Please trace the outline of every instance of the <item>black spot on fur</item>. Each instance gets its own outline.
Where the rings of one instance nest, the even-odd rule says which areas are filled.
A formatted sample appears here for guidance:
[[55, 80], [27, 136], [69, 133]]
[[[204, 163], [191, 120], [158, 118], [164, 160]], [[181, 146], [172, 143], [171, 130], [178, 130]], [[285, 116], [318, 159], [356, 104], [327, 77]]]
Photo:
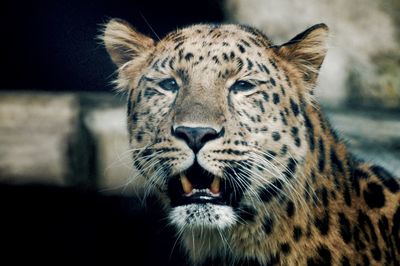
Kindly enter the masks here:
[[390, 231], [388, 218], [386, 216], [382, 216], [378, 222], [379, 232], [385, 242], [386, 246], [386, 250], [384, 251], [385, 255], [386, 263], [390, 265], [393, 265], [391, 264], [393, 260], [396, 261], [392, 264], [395, 265], [400, 265], [398, 261], [396, 259], [396, 255], [398, 251], [395, 246], [395, 241], [398, 241], [399, 235], [398, 228], [398, 224], [399, 220], [397, 219], [396, 218], [396, 213], [393, 219], [394, 223], [393, 228], [393, 232]]
[[293, 237], [296, 242], [298, 242], [301, 238], [303, 234], [301, 227], [297, 226], [294, 226], [293, 233]]
[[269, 94], [266, 92], [262, 91], [261, 93], [265, 102], [268, 102], [269, 100]]
[[290, 245], [288, 243], [285, 243], [281, 244], [281, 250], [284, 255], [285, 253], [285, 255], [290, 253], [291, 249]]
[[[232, 205], [235, 208], [239, 207], [238, 206], [239, 201], [240, 202], [243, 195], [243, 191], [246, 191], [247, 187], [249, 186], [250, 182], [249, 180], [244, 180], [244, 182], [241, 186], [242, 189], [235, 189], [236, 193], [230, 193], [230, 196], [228, 200], [228, 204]], [[228, 162], [231, 164], [230, 165], [224, 168], [224, 174], [227, 178], [231, 178], [236, 176], [238, 174], [242, 174], [240, 175], [246, 176], [245, 172], [243, 170], [242, 166], [238, 164], [233, 162]], [[226, 187], [227, 190], [234, 191], [234, 186], [233, 188], [231, 182], [225, 182], [221, 185]]]
[[369, 266], [370, 264], [369, 258], [364, 254], [363, 257], [363, 265], [365, 266]]
[[352, 201], [350, 191], [349, 185], [347, 181], [348, 180], [344, 180], [343, 185], [344, 186], [343, 190], [343, 194], [345, 201], [346, 205], [350, 207], [351, 207], [352, 203]]
[[240, 40], [245, 46], [250, 47], [251, 46], [250, 43], [249, 43], [245, 40], [242, 39]]
[[280, 136], [279, 132], [274, 131], [273, 133], [272, 131], [272, 137], [274, 141], [279, 141], [281, 138], [281, 134]]
[[388, 220], [386, 216], [384, 216], [378, 221], [378, 225], [380, 233], [387, 246], [389, 246], [389, 238], [388, 234], [389, 230]]
[[184, 49], [182, 48], [183, 49], [179, 49], [178, 54], [179, 62], [183, 59], [184, 55], [183, 56], [184, 52]]
[[361, 191], [360, 190], [360, 185], [359, 180], [362, 179], [366, 179], [368, 176], [368, 174], [362, 170], [358, 168], [355, 168], [353, 171], [351, 178], [352, 178], [352, 187], [358, 196], [360, 196]]
[[341, 259], [341, 265], [344, 266], [350, 266], [350, 262], [348, 258], [347, 257], [343, 255]]
[[275, 70], [279, 70], [275, 62], [276, 61], [273, 61], [270, 57], [269, 61]]
[[136, 103], [139, 104], [141, 102], [142, 96], [142, 91], [139, 91], [139, 92], [136, 99]]
[[262, 45], [262, 43], [256, 39], [252, 37], [249, 37], [249, 40], [254, 44], [259, 47], [263, 46]]
[[289, 179], [293, 178], [294, 175], [296, 171], [297, 163], [296, 165], [296, 160], [292, 159], [294, 158], [289, 158], [288, 161], [287, 168], [286, 166], [287, 170], [285, 172], [284, 170], [284, 175]]
[[371, 252], [373, 257], [376, 261], [380, 261], [382, 258], [382, 254], [380, 248], [376, 245], [375, 247], [371, 249]]
[[131, 117], [131, 121], [133, 125], [137, 124], [138, 119], [137, 112], [132, 112]]
[[229, 58], [227, 54], [225, 53], [223, 53], [222, 57], [225, 62], [228, 62], [229, 60]]
[[281, 110], [279, 113], [280, 114], [282, 123], [287, 126], [288, 124], [288, 122], [285, 115]]
[[286, 154], [288, 150], [288, 146], [285, 144], [283, 144], [280, 150], [280, 155], [282, 156]]
[[329, 199], [328, 192], [326, 188], [327, 187], [322, 187], [321, 190], [321, 196], [322, 202], [324, 207], [328, 207], [329, 203]]
[[280, 98], [278, 94], [277, 93], [273, 93], [273, 102], [274, 104], [278, 104], [280, 102]]
[[365, 243], [360, 239], [360, 229], [358, 227], [354, 227], [353, 231], [353, 235], [355, 246], [357, 251], [363, 251], [366, 247]]
[[217, 56], [213, 56], [212, 59], [215, 63], [215, 64], [220, 65], [220, 62]]
[[174, 57], [172, 57], [169, 62], [168, 64], [170, 68], [170, 69], [174, 70], [174, 65], [176, 58]]
[[128, 117], [129, 117], [132, 111], [132, 106], [133, 108], [132, 101], [132, 96], [133, 90], [130, 90], [128, 95], [127, 106], [127, 113]]
[[175, 45], [174, 50], [178, 50], [184, 43], [182, 40], [181, 42], [179, 42]]
[[167, 57], [162, 60], [161, 65], [162, 68], [165, 68], [166, 64], [170, 59], [171, 58], [167, 56]]
[[342, 238], [345, 243], [349, 243], [351, 241], [352, 237], [351, 230], [351, 226], [349, 221], [346, 217], [344, 213], [339, 213], [339, 217], [340, 233]]
[[295, 212], [295, 206], [293, 202], [292, 201], [288, 201], [286, 210], [287, 214], [287, 215], [289, 218], [293, 217], [293, 216]]
[[290, 106], [292, 111], [295, 116], [298, 116], [299, 112], [299, 107], [297, 103], [291, 98], [290, 99]]
[[184, 57], [184, 58], [186, 61], [190, 61], [194, 56], [193, 53], [187, 53]]
[[267, 150], [265, 156], [264, 154], [264, 158], [268, 159], [266, 160], [271, 160], [277, 155], [276, 152], [275, 152], [271, 150]]
[[241, 58], [237, 58], [236, 60], [237, 66], [237, 72], [240, 72], [242, 70], [243, 66], [243, 60]]
[[267, 203], [268, 202], [269, 202], [275, 197], [281, 194], [282, 192], [282, 184], [279, 180], [275, 180], [270, 184], [265, 185], [263, 189], [261, 190], [260, 195], [261, 200]]
[[137, 141], [137, 142], [141, 142], [143, 139], [143, 135], [145, 134], [143, 130], [143, 128], [141, 128], [137, 133], [135, 136], [135, 137]]
[[188, 70], [182, 69], [177, 69], [176, 72], [177, 74], [180, 78], [183, 84], [187, 84], [189, 81], [189, 75], [187, 71]]
[[318, 163], [318, 167], [320, 172], [323, 172], [325, 168], [325, 146], [323, 141], [321, 137], [319, 140], [319, 150]]
[[262, 101], [261, 100], [257, 100], [256, 102], [255, 100], [255, 103], [259, 108], [262, 113], [265, 113], [265, 109]]
[[237, 44], [237, 46], [240, 52], [243, 53], [246, 51], [244, 47], [240, 44]]
[[273, 86], [276, 86], [276, 82], [275, 81], [271, 76], [270, 81]]
[[341, 173], [345, 172], [344, 171], [344, 168], [342, 163], [339, 159], [334, 149], [332, 149], [330, 153], [330, 157], [333, 169], [335, 172], [338, 171]]
[[366, 241], [370, 243], [369, 246], [370, 246], [373, 257], [376, 261], [380, 261], [382, 256], [378, 245], [377, 242], [378, 241], [374, 226], [368, 215], [361, 211], [359, 211], [358, 216], [358, 225], [363, 236]]
[[332, 256], [330, 251], [326, 246], [322, 245], [319, 247], [318, 248], [316, 254], [319, 254], [315, 257], [307, 259], [307, 265], [310, 266], [331, 266]]
[[314, 133], [314, 129], [313, 125], [310, 120], [308, 116], [305, 114], [303, 114], [306, 128], [307, 128], [309, 146], [311, 151], [314, 151], [315, 147]]
[[265, 73], [270, 74], [270, 72], [268, 68], [263, 64], [261, 64], [261, 66], [263, 70], [263, 72], [267, 72]]
[[371, 169], [375, 175], [379, 176], [378, 177], [382, 182], [385, 187], [389, 189], [392, 193], [396, 193], [400, 190], [400, 186], [397, 180], [387, 171], [383, 168], [379, 166], [372, 166]]
[[398, 207], [393, 217], [393, 222], [392, 233], [396, 246], [398, 253], [400, 250], [400, 207]]
[[252, 222], [254, 222], [255, 218], [258, 213], [256, 209], [251, 206], [245, 205], [246, 206], [241, 206], [239, 207], [235, 210], [241, 221]]
[[385, 204], [385, 197], [384, 195], [382, 186], [378, 184], [373, 182], [368, 182], [367, 187], [363, 192], [363, 196], [365, 201], [370, 208], [380, 208], [384, 206]]
[[253, 67], [254, 65], [252, 61], [247, 58], [246, 57], [247, 65], [247, 70], [250, 71]]
[[301, 139], [299, 137], [295, 137], [294, 140], [296, 146], [299, 147], [301, 146]]
[[250, 26], [246, 25], [241, 25], [238, 27], [244, 31], [250, 34], [255, 37], [260, 37], [260, 36], [266, 40], [268, 40], [267, 36], [265, 35], [260, 31]]
[[329, 231], [330, 221], [329, 212], [327, 211], [325, 211], [322, 218], [316, 218], [314, 223], [317, 229], [319, 229], [319, 230], [322, 235], [326, 235]]
[[273, 229], [274, 223], [273, 219], [269, 216], [266, 216], [263, 222], [263, 229], [265, 233], [265, 234], [269, 235], [272, 231]]
[[280, 86], [283, 97], [284, 96], [286, 95], [285, 88], [281, 85]]

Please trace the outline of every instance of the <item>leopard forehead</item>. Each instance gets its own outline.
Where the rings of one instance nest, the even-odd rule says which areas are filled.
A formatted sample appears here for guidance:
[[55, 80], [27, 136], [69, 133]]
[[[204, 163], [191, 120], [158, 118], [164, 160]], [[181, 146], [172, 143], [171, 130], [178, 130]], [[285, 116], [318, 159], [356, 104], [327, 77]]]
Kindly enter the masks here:
[[[261, 32], [250, 27], [239, 25], [220, 25], [201, 24], [178, 30], [169, 34], [158, 43], [152, 57], [152, 66], [158, 68], [157, 63], [161, 63], [161, 67], [186, 66], [190, 65], [193, 67], [210, 63], [220, 66], [227, 66], [231, 61], [235, 61], [237, 65], [243, 65], [247, 59], [243, 57], [264, 57], [269, 48], [273, 46], [272, 42]], [[168, 60], [175, 56], [172, 60]]]
[[[260, 31], [251, 27], [242, 25], [230, 24], [215, 25], [211, 24], [199, 24], [177, 30], [168, 34], [162, 41], [161, 45], [165, 45], [162, 42], [181, 43], [189, 42], [192, 44], [199, 43], [204, 44], [205, 41], [210, 47], [214, 44], [219, 44], [228, 45], [224, 42], [234, 41], [248, 47], [251, 44], [246, 41], [248, 41], [255, 45], [260, 47], [262, 46], [266, 47], [272, 45], [272, 42]], [[210, 41], [215, 42], [210, 44]]]

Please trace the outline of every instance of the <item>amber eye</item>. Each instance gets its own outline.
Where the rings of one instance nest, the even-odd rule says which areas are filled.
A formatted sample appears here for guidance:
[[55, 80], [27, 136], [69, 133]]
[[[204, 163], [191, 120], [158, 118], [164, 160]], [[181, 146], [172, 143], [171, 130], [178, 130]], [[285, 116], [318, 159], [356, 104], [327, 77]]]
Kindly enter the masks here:
[[246, 81], [241, 80], [237, 81], [231, 86], [229, 90], [236, 91], [247, 91], [252, 89], [256, 86], [255, 85], [247, 81]]
[[174, 92], [178, 90], [179, 89], [179, 85], [177, 84], [176, 80], [172, 78], [167, 78], [169, 79], [165, 79], [158, 83], [158, 84], [161, 88], [165, 90]]

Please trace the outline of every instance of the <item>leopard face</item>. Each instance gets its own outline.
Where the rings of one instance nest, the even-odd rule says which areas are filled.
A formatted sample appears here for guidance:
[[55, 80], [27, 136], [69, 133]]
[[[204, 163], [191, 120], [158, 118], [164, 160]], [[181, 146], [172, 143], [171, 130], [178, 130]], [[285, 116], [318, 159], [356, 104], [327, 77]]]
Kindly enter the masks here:
[[[290, 77], [303, 75], [302, 69], [288, 59], [285, 53], [296, 57], [295, 52], [275, 46], [261, 33], [253, 28], [236, 25], [197, 25], [171, 33], [157, 43], [135, 31], [126, 23], [115, 20], [108, 24], [105, 33], [105, 43], [113, 59], [120, 67], [118, 85], [129, 90], [128, 123], [130, 139], [138, 182], [146, 194], [153, 193], [159, 196], [168, 210], [171, 222], [180, 228], [193, 228], [200, 227], [224, 229], [238, 223], [248, 211], [248, 206], [258, 206], [278, 193], [283, 197], [292, 190], [296, 190], [298, 174], [302, 169], [307, 148], [304, 118], [300, 111], [302, 102], [310, 100], [308, 88], [313, 77], [303, 78], [303, 82], [293, 82]], [[327, 30], [323, 24], [310, 30], [311, 40], [318, 43]], [[323, 58], [316, 58], [318, 68]]]
[[172, 32], [158, 42], [137, 32], [125, 22], [112, 19], [105, 27], [103, 40], [112, 59], [118, 67], [117, 87], [128, 94], [127, 121], [133, 160], [132, 166], [137, 174], [132, 180], [145, 196], [152, 194], [158, 196], [164, 207], [170, 223], [176, 227], [177, 236], [193, 265], [350, 265], [373, 264], [398, 265], [399, 255], [394, 243], [399, 243], [400, 183], [382, 168], [361, 162], [348, 152], [345, 144], [326, 120], [313, 94], [318, 72], [326, 53], [327, 27], [323, 24], [315, 25], [282, 45], [273, 45], [267, 37], [254, 28], [238, 25], [196, 25]]

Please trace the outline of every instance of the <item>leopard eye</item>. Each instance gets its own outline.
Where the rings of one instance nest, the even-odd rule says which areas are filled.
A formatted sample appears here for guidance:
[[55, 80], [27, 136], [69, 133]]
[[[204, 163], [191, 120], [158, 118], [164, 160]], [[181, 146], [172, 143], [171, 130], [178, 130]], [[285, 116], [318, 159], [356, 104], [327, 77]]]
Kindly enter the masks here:
[[165, 79], [158, 83], [158, 84], [161, 88], [165, 90], [174, 92], [178, 90], [179, 89], [179, 85], [177, 84], [176, 80], [172, 78], [167, 78], [169, 79]]
[[236, 91], [247, 91], [252, 89], [256, 86], [255, 85], [247, 81], [239, 80], [240, 81], [236, 81], [229, 89], [229, 90]]

